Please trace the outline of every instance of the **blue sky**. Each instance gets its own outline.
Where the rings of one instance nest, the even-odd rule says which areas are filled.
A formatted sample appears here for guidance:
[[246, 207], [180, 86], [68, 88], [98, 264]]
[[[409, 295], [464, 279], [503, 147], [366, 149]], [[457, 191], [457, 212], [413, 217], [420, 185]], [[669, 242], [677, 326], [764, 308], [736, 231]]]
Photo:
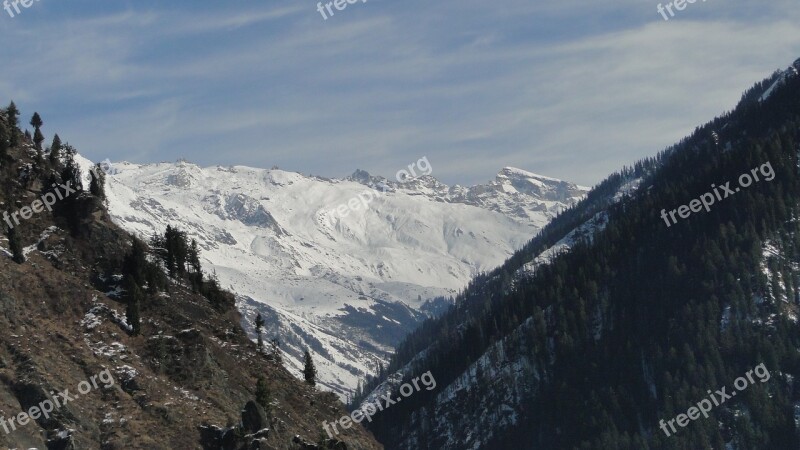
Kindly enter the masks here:
[[361, 0], [324, 21], [313, 0], [169, 1], [125, 1], [39, 0], [14, 18], [0, 10], [1, 103], [14, 99], [28, 120], [33, 111], [41, 112], [48, 141], [56, 131], [89, 159], [148, 163], [184, 158], [201, 165], [236, 164], [284, 169], [331, 177], [346, 176], [358, 168], [390, 177], [407, 165], [427, 155], [436, 177], [447, 183], [472, 184], [489, 180], [506, 165], [589, 185], [639, 158], [652, 155], [691, 132], [698, 125], [733, 107], [746, 87], [800, 57], [800, 15], [795, 1], [698, 0], [667, 22], [656, 12], [657, 0], [507, 0], [501, 3], [475, 0], [403, 1]]

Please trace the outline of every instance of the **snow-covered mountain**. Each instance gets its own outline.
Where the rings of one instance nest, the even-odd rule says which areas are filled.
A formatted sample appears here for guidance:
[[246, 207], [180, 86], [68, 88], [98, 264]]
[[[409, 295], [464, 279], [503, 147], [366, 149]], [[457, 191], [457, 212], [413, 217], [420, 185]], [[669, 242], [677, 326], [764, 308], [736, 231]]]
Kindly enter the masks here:
[[468, 187], [443, 185], [430, 175], [399, 183], [358, 171], [344, 180], [319, 178], [276, 169], [268, 170], [240, 166], [203, 168], [182, 162], [142, 165], [116, 162], [106, 182], [109, 210], [116, 223], [146, 239], [169, 224], [185, 230], [202, 248], [203, 267], [213, 269], [222, 285], [236, 293], [246, 327], [250, 332], [257, 311], [267, 319], [265, 338], [279, 337], [287, 365], [299, 375], [303, 350], [310, 349], [315, 358], [321, 385], [342, 395], [352, 390], [365, 373], [373, 373], [395, 344], [427, 316], [422, 305], [435, 297], [450, 297], [465, 286], [475, 274], [495, 268], [520, 247], [561, 210], [583, 197], [589, 188], [507, 167], [489, 184]]
[[[519, 425], [521, 411], [526, 403], [541, 387], [546, 370], [536, 359], [532, 350], [535, 345], [531, 337], [538, 333], [534, 319], [529, 317], [507, 335], [491, 345], [459, 375], [439, 391], [429, 403], [433, 415], [412, 411], [407, 421], [409, 431], [398, 448], [422, 448], [432, 435], [439, 437], [436, 444], [446, 448], [490, 448], [491, 441]], [[618, 203], [628, 201], [642, 189], [643, 178], [630, 174], [619, 180], [613, 190], [577, 207], [588, 219], [564, 228], [554, 244], [526, 256], [525, 261], [515, 272], [510, 284], [512, 290], [524, 279], [534, 276], [537, 268], [551, 263], [558, 255], [569, 252], [578, 242], [591, 242], [597, 234], [605, 229], [609, 219], [608, 208]], [[435, 350], [432, 346], [419, 349], [419, 353], [399, 369], [390, 372], [375, 386], [367, 386], [363, 398], [358, 399], [361, 409], [378, 402], [382, 397], [397, 391], [404, 381], [415, 374], [419, 363]], [[592, 333], [594, 340], [599, 340], [602, 322], [598, 322]], [[482, 287], [494, 292], [505, 292], [501, 284]], [[467, 323], [450, 323], [450, 327], [459, 330], [467, 329]], [[486, 277], [498, 282], [502, 278], [490, 272]], [[559, 220], [570, 223], [570, 218], [562, 216]], [[549, 308], [546, 313], [553, 314]]]

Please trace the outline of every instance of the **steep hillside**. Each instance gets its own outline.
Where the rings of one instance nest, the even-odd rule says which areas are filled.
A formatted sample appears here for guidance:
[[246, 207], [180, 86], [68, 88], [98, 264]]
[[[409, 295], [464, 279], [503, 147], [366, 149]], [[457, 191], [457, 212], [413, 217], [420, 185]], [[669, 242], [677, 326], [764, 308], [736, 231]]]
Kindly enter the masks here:
[[[427, 322], [400, 345], [384, 378], [369, 383], [365, 401], [372, 401], [377, 393], [396, 391], [398, 384], [429, 371], [439, 383], [429, 395], [412, 397], [378, 415], [372, 426], [387, 448], [459, 449], [463, 448], [714, 449], [798, 448], [800, 395], [793, 382], [800, 373], [798, 311], [800, 304], [800, 231], [797, 218], [800, 214], [800, 91], [799, 62], [748, 90], [735, 110], [697, 129], [693, 135], [656, 156], [614, 174], [587, 195], [586, 199], [554, 220], [539, 235], [497, 270], [476, 278], [447, 314]], [[703, 400], [711, 409], [693, 418]], [[708, 397], [726, 388], [731, 398]]]
[[[343, 443], [323, 442], [323, 421], [334, 421], [345, 412], [335, 395], [321, 392], [296, 379], [286, 369], [258, 352], [240, 325], [232, 294], [212, 290], [213, 280], [203, 281], [201, 292], [217, 292], [213, 295], [195, 293], [185, 280], [168, 278], [157, 267], [155, 256], [148, 256], [147, 279], [161, 281], [144, 285], [141, 292], [131, 287], [126, 256], [131, 254], [131, 236], [113, 224], [103, 204], [101, 188], [83, 178], [84, 191], [70, 192], [79, 182], [71, 146], [54, 144], [59, 153], [38, 150], [36, 144], [10, 123], [7, 110], [0, 110], [0, 209], [4, 210], [4, 238], [0, 240], [0, 431], [0, 446], [10, 448], [85, 449], [92, 448], [115, 449], [280, 449], [323, 448], [378, 449], [382, 447], [359, 425], [338, 436]], [[263, 376], [269, 393], [258, 398], [266, 402], [268, 411], [255, 403], [257, 379]], [[52, 212], [42, 207], [41, 198], [52, 201]], [[129, 313], [135, 297], [139, 320]], [[64, 198], [56, 199], [52, 185], [65, 185], [57, 193]], [[19, 415], [27, 411], [35, 421]]]
[[268, 170], [238, 166], [201, 168], [186, 162], [144, 165], [116, 163], [107, 182], [110, 215], [117, 225], [146, 238], [172, 224], [198, 241], [205, 266], [216, 273], [221, 283], [236, 292], [245, 327], [252, 333], [254, 319], [259, 312], [266, 320], [266, 337], [279, 339], [295, 374], [301, 373], [303, 352], [310, 348], [318, 359], [321, 384], [345, 397], [366, 375], [376, 373], [379, 362], [385, 362], [395, 345], [431, 313], [439, 309], [476, 274], [494, 269], [559, 212], [581, 199], [587, 189], [573, 184], [511, 168], [503, 169], [492, 183], [472, 187], [446, 186], [427, 174], [397, 182], [358, 171], [344, 180], [332, 180], [274, 169]]

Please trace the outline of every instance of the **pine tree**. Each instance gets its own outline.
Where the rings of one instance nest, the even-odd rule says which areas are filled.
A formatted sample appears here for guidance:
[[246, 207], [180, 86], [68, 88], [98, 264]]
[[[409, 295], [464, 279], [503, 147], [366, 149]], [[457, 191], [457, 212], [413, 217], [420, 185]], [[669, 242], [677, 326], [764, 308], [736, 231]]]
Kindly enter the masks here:
[[35, 112], [31, 119], [30, 123], [34, 128], [33, 140], [37, 151], [37, 163], [41, 165], [42, 159], [42, 145], [41, 145], [45, 138], [40, 129], [43, 124], [43, 122], [37, 111]]
[[266, 380], [263, 376], [259, 376], [257, 382], [255, 394], [255, 399], [257, 403], [263, 407], [265, 411], [269, 412], [270, 408], [270, 404], [271, 394]]
[[39, 155], [41, 155], [42, 147], [42, 143], [45, 139], [39, 128], [36, 128], [34, 132], [33, 139], [36, 149], [39, 151]]
[[316, 386], [316, 378], [317, 372], [310, 354], [308, 351], [305, 351], [304, 358], [304, 369], [303, 371], [305, 382], [312, 386]]
[[7, 154], [7, 150], [10, 144], [11, 134], [9, 128], [2, 122], [0, 122], [0, 157], [5, 157]]
[[192, 239], [190, 247], [188, 254], [188, 263], [193, 273], [200, 274], [202, 273], [202, 269], [201, 264], [199, 258], [199, 251], [197, 241], [194, 239]]
[[264, 320], [260, 313], [258, 313], [255, 319], [255, 324], [257, 335], [257, 347], [260, 354], [263, 349], [262, 328], [264, 324]]
[[13, 127], [18, 126], [19, 122], [19, 111], [12, 100], [6, 110], [7, 119], [9, 124]]
[[70, 183], [69, 186], [76, 191], [83, 191], [83, 185], [81, 172], [77, 164], [74, 159], [75, 149], [68, 144], [64, 145], [65, 153], [65, 157], [64, 168], [61, 173], [61, 176], [64, 184]]
[[196, 240], [192, 239], [191, 243], [187, 252], [187, 262], [189, 270], [189, 274], [188, 275], [193, 292], [198, 292], [202, 289], [203, 283], [203, 276], [201, 264], [199, 258], [199, 248]]
[[43, 122], [38, 112], [34, 112], [34, 113], [30, 122], [30, 123], [35, 129], [39, 129], [43, 124]]
[[171, 278], [175, 278], [177, 272], [175, 258], [176, 260], [174, 238], [176, 234], [171, 225], [167, 225], [164, 236], [164, 241], [165, 259], [165, 263], [168, 273]]
[[[187, 240], [186, 233], [178, 229], [168, 225], [163, 237], [157, 235], [152, 238], [151, 245], [155, 250], [164, 263], [168, 273], [171, 278], [181, 278], [185, 276], [187, 260], [192, 265], [190, 259], [190, 249]], [[199, 268], [199, 258], [195, 263]]]
[[25, 262], [25, 258], [21, 241], [17, 232], [15, 228], [11, 227], [8, 232], [8, 236], [9, 246], [12, 253], [12, 258], [16, 263], [21, 264]]
[[123, 259], [122, 272], [126, 277], [132, 277], [136, 284], [144, 288], [146, 285], [148, 294], [155, 294], [167, 287], [167, 280], [162, 270], [157, 264], [150, 262], [147, 258], [148, 250], [144, 242], [134, 236], [130, 249], [125, 255]]
[[11, 147], [15, 147], [18, 143], [18, 139], [19, 135], [18, 128], [19, 121], [18, 119], [19, 115], [19, 111], [12, 100], [6, 110], [7, 121], [10, 128], [9, 145]]
[[140, 240], [134, 237], [130, 250], [125, 256], [123, 260], [123, 275], [133, 280], [133, 282], [140, 286], [144, 284], [146, 276], [148, 262], [146, 258], [146, 249], [145, 244]]
[[50, 148], [50, 152], [49, 156], [50, 162], [56, 169], [60, 163], [60, 154], [62, 146], [62, 142], [58, 134], [55, 134]]

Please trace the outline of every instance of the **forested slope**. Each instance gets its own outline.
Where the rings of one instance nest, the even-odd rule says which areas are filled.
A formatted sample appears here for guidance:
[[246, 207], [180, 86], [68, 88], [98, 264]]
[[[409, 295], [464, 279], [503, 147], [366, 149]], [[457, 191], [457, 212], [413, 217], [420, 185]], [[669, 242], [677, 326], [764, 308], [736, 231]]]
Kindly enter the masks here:
[[[405, 380], [430, 370], [439, 383], [433, 395], [417, 395], [383, 412], [371, 428], [389, 448], [554, 448], [726, 448], [797, 448], [798, 442], [794, 410], [800, 409], [793, 380], [799, 373], [800, 330], [797, 323], [800, 246], [798, 231], [798, 154], [800, 139], [800, 80], [795, 67], [761, 82], [745, 94], [736, 109], [713, 120], [670, 149], [611, 176], [578, 205], [555, 220], [523, 250], [496, 271], [476, 278], [449, 313], [424, 325], [401, 345], [387, 373], [400, 372]], [[669, 437], [659, 429], [659, 421], [671, 419], [762, 363], [772, 376], [767, 382], [753, 385]], [[572, 230], [600, 212], [607, 220], [595, 233], [531, 272], [519, 269]], [[662, 216], [710, 192], [716, 197], [714, 204], [668, 225]], [[619, 197], [620, 186], [637, 179], [639, 188]], [[742, 174], [760, 179], [747, 187], [738, 185]], [[728, 182], [731, 193], [719, 189]]]

